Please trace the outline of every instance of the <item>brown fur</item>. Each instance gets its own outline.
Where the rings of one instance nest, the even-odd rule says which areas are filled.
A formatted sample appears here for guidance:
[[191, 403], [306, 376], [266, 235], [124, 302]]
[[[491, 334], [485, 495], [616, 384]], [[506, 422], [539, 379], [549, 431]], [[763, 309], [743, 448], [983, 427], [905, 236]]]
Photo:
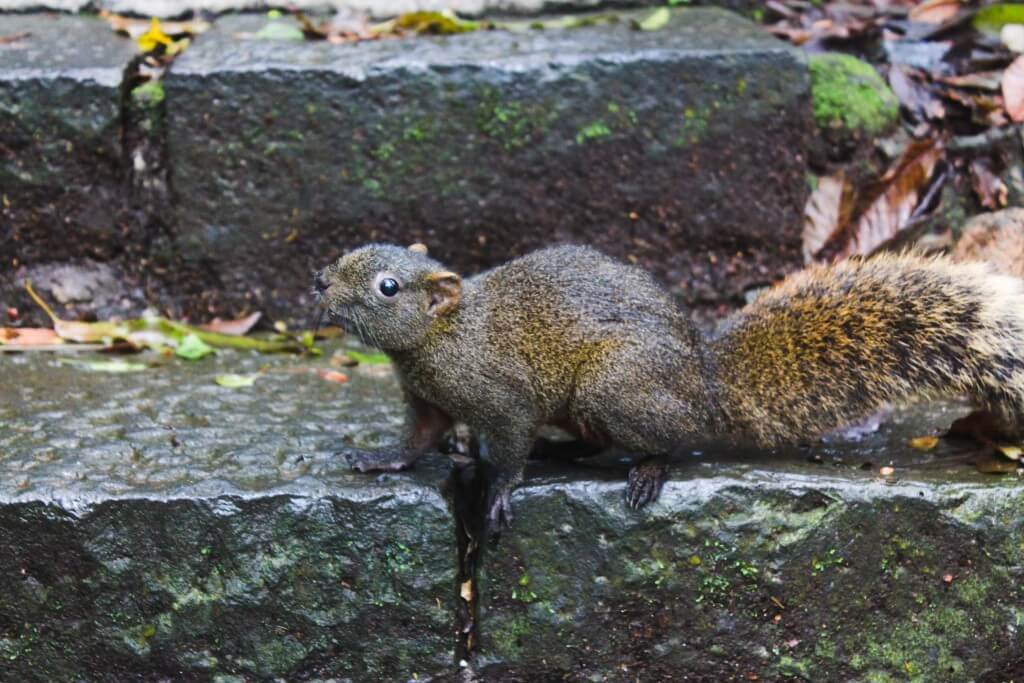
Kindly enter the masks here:
[[[353, 465], [361, 470], [406, 467], [432, 446], [455, 420], [473, 428], [496, 472], [489, 503], [491, 526], [510, 522], [510, 491], [519, 481], [539, 426], [557, 423], [591, 443], [616, 444], [633, 452], [659, 455], [710, 437], [744, 438], [764, 445], [809, 438], [872, 413], [884, 402], [964, 393], [995, 413], [1011, 432], [1024, 423], [1024, 297], [1020, 280], [991, 274], [985, 266], [903, 255], [817, 267], [790, 278], [739, 313], [719, 338], [704, 341], [662, 288], [648, 274], [583, 247], [557, 247], [538, 251], [463, 282], [423, 253], [385, 245], [371, 245], [350, 253], [317, 275], [325, 306], [345, 327], [392, 356], [411, 410], [404, 445], [398, 454], [350, 453]], [[385, 275], [401, 282], [400, 295], [385, 298], [374, 289]], [[641, 504], [658, 493], [648, 480], [630, 500]]]

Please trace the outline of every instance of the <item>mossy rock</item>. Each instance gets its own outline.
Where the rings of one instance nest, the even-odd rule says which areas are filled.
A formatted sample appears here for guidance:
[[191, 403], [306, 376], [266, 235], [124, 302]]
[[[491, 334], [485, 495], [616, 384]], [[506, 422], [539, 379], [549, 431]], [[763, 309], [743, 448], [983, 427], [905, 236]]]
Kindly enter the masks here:
[[871, 65], [850, 55], [835, 53], [810, 56], [809, 62], [812, 84], [813, 111], [816, 124], [830, 145], [845, 150], [863, 141], [880, 137], [894, 129], [898, 122], [899, 102], [895, 95]]

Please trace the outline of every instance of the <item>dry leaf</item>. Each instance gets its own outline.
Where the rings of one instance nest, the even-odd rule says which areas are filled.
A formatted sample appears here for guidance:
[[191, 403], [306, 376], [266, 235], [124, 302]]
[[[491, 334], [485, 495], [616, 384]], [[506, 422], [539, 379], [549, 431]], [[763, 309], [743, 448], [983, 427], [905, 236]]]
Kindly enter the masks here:
[[970, 168], [972, 186], [981, 204], [985, 207], [994, 210], [1006, 207], [1008, 199], [1008, 189], [1001, 179], [991, 169], [989, 161], [983, 158], [978, 158], [971, 161]]
[[[841, 225], [845, 225], [844, 209], [848, 214], [851, 192], [847, 185], [844, 172], [840, 172], [834, 175], [819, 178], [816, 189], [811, 193], [805, 206], [803, 231], [802, 235], [804, 262], [809, 264], [834, 236]], [[846, 206], [844, 206], [844, 195], [847, 199]]]
[[916, 450], [927, 451], [933, 450], [939, 444], [939, 438], [935, 436], [925, 436], [923, 437], [919, 437], [913, 438], [909, 441], [909, 445]]
[[22, 346], [37, 346], [57, 344], [62, 342], [55, 330], [47, 328], [0, 328], [0, 344], [10, 343]]
[[343, 373], [337, 371], [324, 369], [317, 369], [317, 375], [324, 380], [339, 383], [346, 383], [349, 381], [349, 377]]
[[256, 312], [240, 319], [226, 321], [216, 318], [209, 323], [200, 326], [201, 329], [233, 336], [243, 336], [248, 333], [260, 318], [262, 313]]
[[884, 466], [879, 469], [879, 473], [881, 476], [888, 477], [892, 476], [896, 470], [890, 466]]
[[1020, 445], [1008, 444], [997, 444], [996, 448], [1002, 455], [1011, 460], [1015, 461], [1019, 461], [1024, 453], [1024, 449]]
[[850, 229], [844, 231], [846, 239], [839, 242], [834, 255], [838, 258], [854, 255], [869, 255], [900, 232], [904, 228], [916, 209], [942, 153], [940, 145], [935, 140], [925, 140], [912, 143], [897, 162], [890, 168], [873, 191], [866, 194], [868, 198], [874, 196], [864, 211], [851, 225]]
[[940, 99], [920, 81], [924, 76], [920, 72], [894, 64], [890, 69], [888, 79], [890, 86], [902, 105], [919, 119], [928, 120], [939, 120], [945, 117], [945, 107]]
[[0, 45], [8, 45], [16, 43], [31, 36], [31, 32], [22, 32], [14, 34], [0, 36]]
[[1001, 87], [1005, 109], [1011, 120], [1015, 122], [1024, 121], [1024, 55], [1016, 58], [1004, 72], [1002, 80]]
[[960, 4], [959, 0], [928, 0], [915, 6], [908, 13], [909, 18], [913, 21], [936, 24], [940, 24], [956, 16], [960, 9]]
[[471, 579], [462, 583], [460, 587], [460, 594], [463, 600], [468, 603], [472, 602], [473, 596], [473, 583]]

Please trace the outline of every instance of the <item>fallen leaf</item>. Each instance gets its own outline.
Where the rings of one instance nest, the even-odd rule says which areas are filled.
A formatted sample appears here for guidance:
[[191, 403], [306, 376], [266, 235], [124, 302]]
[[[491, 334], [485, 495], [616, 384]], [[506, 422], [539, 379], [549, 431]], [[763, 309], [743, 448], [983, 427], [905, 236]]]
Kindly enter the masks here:
[[826, 249], [833, 258], [843, 258], [853, 255], [868, 255], [893, 238], [905, 227], [917, 208], [937, 163], [942, 155], [941, 145], [935, 140], [914, 141], [874, 187], [864, 192], [857, 202], [867, 207], [839, 232]]
[[342, 383], [346, 383], [349, 381], [349, 377], [343, 373], [337, 371], [324, 369], [318, 369], [317, 374], [320, 378], [331, 382]]
[[634, 27], [639, 30], [644, 31], [655, 31], [664, 28], [668, 23], [671, 17], [671, 13], [667, 7], [660, 7], [642, 20], [635, 22]]
[[161, 23], [158, 18], [153, 17], [150, 22], [149, 30], [138, 37], [136, 41], [139, 47], [142, 52], [151, 52], [155, 50], [160, 46], [167, 47], [174, 43], [173, 39], [162, 30]]
[[975, 29], [993, 35], [998, 35], [1003, 27], [1008, 24], [1024, 24], [1024, 4], [1014, 3], [997, 3], [980, 8], [975, 14], [972, 20], [972, 24]]
[[904, 108], [920, 120], [942, 120], [946, 114], [945, 107], [940, 99], [928, 88], [923, 83], [924, 76], [918, 71], [894, 64], [890, 69], [888, 79], [890, 86]]
[[961, 8], [959, 0], [928, 0], [912, 7], [907, 16], [913, 21], [938, 24], [948, 20], [957, 15]]
[[201, 329], [222, 334], [233, 336], [243, 336], [248, 333], [261, 317], [261, 312], [256, 312], [246, 317], [234, 320], [223, 320], [216, 318], [209, 323], [199, 326]]
[[98, 372], [119, 373], [136, 372], [149, 369], [149, 366], [143, 363], [131, 362], [118, 359], [116, 360], [88, 361], [75, 359], [61, 358], [57, 361], [62, 364]]
[[[481, 27], [480, 22], [462, 20], [449, 10], [440, 11], [420, 11], [401, 14], [393, 21], [393, 29], [411, 31], [420, 35], [448, 35], [474, 31]], [[381, 32], [374, 27], [375, 34]]]
[[353, 358], [347, 354], [339, 350], [334, 352], [329, 360], [329, 364], [333, 367], [352, 367], [358, 365], [359, 361]]
[[175, 350], [175, 355], [188, 360], [197, 360], [216, 352], [196, 334], [187, 334]]
[[353, 350], [347, 350], [346, 353], [351, 359], [362, 365], [383, 365], [391, 363], [390, 357], [383, 353], [364, 353]]
[[18, 33], [0, 36], [0, 45], [9, 45], [23, 40], [33, 35], [29, 32]]
[[214, 381], [219, 385], [228, 388], [239, 388], [253, 386], [256, 380], [260, 376], [257, 374], [249, 374], [245, 375], [229, 373], [215, 376]]
[[[106, 21], [113, 31], [137, 40], [152, 29], [152, 20], [126, 17], [112, 13], [108, 10], [101, 10], [99, 14]], [[198, 19], [183, 21], [160, 21], [160, 31], [171, 37], [188, 35], [193, 36], [206, 32], [211, 26], [210, 22]]]
[[305, 39], [305, 35], [299, 27], [292, 23], [288, 23], [284, 21], [271, 20], [255, 33], [250, 35], [252, 38], [264, 40], [285, 41], [301, 41]]
[[1024, 450], [1020, 445], [1010, 444], [997, 444], [996, 448], [1002, 455], [1011, 460], [1016, 461], [1020, 460]]
[[933, 450], [939, 444], [939, 438], [935, 436], [925, 436], [913, 438], [909, 441], [909, 445], [916, 450], [925, 451]]
[[945, 573], [942, 578], [943, 582], [949, 584], [953, 582], [954, 578], [954, 576], [950, 573]]
[[463, 600], [468, 603], [472, 602], [473, 596], [473, 583], [471, 579], [462, 583], [460, 587], [460, 595]]
[[37, 346], [57, 344], [63, 342], [54, 329], [47, 328], [0, 328], [0, 344], [10, 343], [25, 346]]
[[836, 175], [820, 177], [814, 190], [809, 197], [805, 206], [802, 239], [805, 264], [813, 261], [823, 248], [835, 235], [840, 226], [845, 225], [848, 217], [843, 215], [850, 210], [850, 199], [852, 195], [845, 179], [845, 174], [840, 170]]
[[958, 87], [979, 89], [989, 91], [999, 91], [1001, 87], [1002, 75], [1002, 71], [983, 71], [973, 73], [958, 75], [946, 76], [942, 76], [938, 78], [941, 83]]
[[892, 476], [896, 470], [890, 466], [884, 466], [879, 469], [879, 473], [881, 476], [888, 477]]
[[1016, 58], [1004, 72], [1001, 84], [1001, 88], [1005, 110], [1012, 121], [1017, 122], [1024, 121], [1024, 55]]
[[1008, 199], [1008, 189], [1002, 179], [993, 172], [987, 159], [983, 158], [975, 158], [970, 165], [970, 170], [973, 188], [981, 204], [988, 209], [994, 210], [1006, 207]]

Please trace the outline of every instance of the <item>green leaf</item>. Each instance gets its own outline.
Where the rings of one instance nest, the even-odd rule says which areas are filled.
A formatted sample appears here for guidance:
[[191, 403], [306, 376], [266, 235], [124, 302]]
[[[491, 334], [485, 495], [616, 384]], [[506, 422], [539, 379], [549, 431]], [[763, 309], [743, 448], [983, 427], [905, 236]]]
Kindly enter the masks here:
[[214, 380], [218, 385], [229, 388], [239, 388], [252, 386], [260, 375], [254, 374], [243, 375], [230, 373], [215, 376]]
[[60, 358], [58, 363], [98, 372], [119, 373], [134, 372], [146, 370], [150, 367], [143, 363], [130, 362], [118, 359], [118, 360], [87, 361], [78, 359]]
[[267, 40], [294, 41], [301, 41], [305, 39], [305, 36], [297, 26], [288, 24], [281, 21], [270, 21], [254, 34], [255, 38]]
[[345, 350], [347, 356], [361, 364], [370, 365], [380, 365], [387, 364], [391, 362], [390, 358], [385, 353], [363, 353], [353, 350]]
[[979, 9], [972, 20], [972, 25], [976, 30], [990, 34], [999, 35], [1003, 26], [1010, 24], [1024, 24], [1024, 4], [1012, 3], [1000, 3], [983, 7]]
[[197, 360], [216, 352], [195, 334], [187, 334], [178, 346], [175, 353], [179, 357], [191, 360]]
[[671, 15], [669, 9], [665, 7], [660, 7], [645, 18], [636, 24], [636, 28], [643, 31], [655, 31], [664, 28], [667, 24]]

